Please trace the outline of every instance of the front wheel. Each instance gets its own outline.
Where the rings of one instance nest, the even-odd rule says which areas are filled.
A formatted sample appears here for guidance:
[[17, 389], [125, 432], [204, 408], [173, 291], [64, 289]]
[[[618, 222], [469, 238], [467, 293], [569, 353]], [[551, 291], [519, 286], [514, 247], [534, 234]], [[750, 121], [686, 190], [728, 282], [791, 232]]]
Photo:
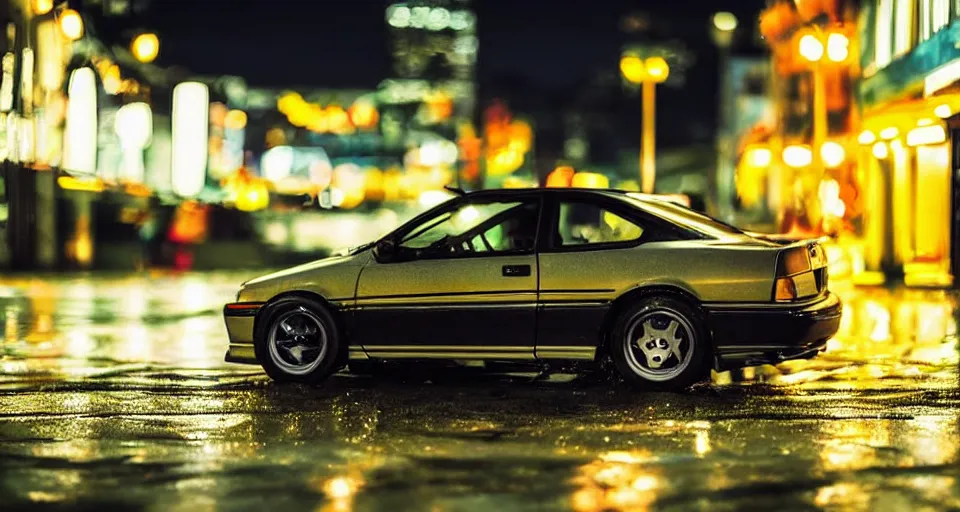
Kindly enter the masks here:
[[643, 300], [625, 309], [617, 319], [610, 334], [609, 345], [611, 357], [620, 374], [629, 382], [640, 387], [663, 390], [676, 390], [685, 388], [706, 378], [709, 374], [710, 351], [708, 338], [701, 317], [696, 310], [679, 300], [668, 297], [656, 297]]
[[297, 382], [315, 384], [325, 379], [337, 370], [340, 359], [341, 344], [335, 322], [329, 311], [322, 305], [312, 300], [296, 297], [281, 298], [270, 306], [269, 314], [263, 328], [259, 330], [255, 343], [256, 357], [268, 375], [274, 380], [280, 382]]

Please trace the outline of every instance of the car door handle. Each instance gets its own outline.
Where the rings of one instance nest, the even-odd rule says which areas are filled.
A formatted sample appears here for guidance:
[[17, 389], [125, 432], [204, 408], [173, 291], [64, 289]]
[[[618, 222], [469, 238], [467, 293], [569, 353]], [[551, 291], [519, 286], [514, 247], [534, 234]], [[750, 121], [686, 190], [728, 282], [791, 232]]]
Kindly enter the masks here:
[[525, 277], [531, 275], [531, 265], [504, 265], [502, 268], [502, 276], [507, 277]]

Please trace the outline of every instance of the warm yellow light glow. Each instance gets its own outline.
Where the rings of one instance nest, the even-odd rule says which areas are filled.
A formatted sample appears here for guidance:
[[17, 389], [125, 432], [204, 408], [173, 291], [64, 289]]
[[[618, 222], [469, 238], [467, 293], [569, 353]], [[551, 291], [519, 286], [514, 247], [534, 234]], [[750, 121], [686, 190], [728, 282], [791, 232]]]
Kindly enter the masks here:
[[105, 91], [109, 94], [114, 95], [118, 93], [122, 83], [120, 71], [119, 67], [116, 65], [111, 65], [106, 71], [103, 77], [103, 86]]
[[873, 144], [876, 140], [876, 135], [872, 131], [868, 130], [864, 130], [859, 134], [858, 139], [858, 143], [862, 145], [869, 145]]
[[236, 130], [241, 130], [245, 128], [247, 124], [247, 114], [240, 110], [230, 110], [225, 117], [224, 125], [227, 129]]
[[68, 190], [99, 192], [105, 189], [102, 181], [98, 179], [90, 179], [78, 178], [70, 176], [61, 176], [57, 178], [58, 185], [61, 189]]
[[800, 55], [809, 61], [816, 62], [822, 59], [824, 52], [824, 45], [814, 34], [807, 34], [802, 36], [799, 42], [799, 51]]
[[952, 110], [949, 105], [945, 104], [941, 104], [936, 107], [934, 111], [934, 114], [941, 118], [949, 118], [952, 114]]
[[927, 118], [922, 118], [917, 121], [917, 126], [923, 127], [924, 126], [929, 126], [933, 124], [934, 123], [933, 119]]
[[908, 146], [932, 145], [942, 143], [946, 141], [946, 131], [941, 125], [930, 125], [916, 128], [907, 133], [906, 142]]
[[288, 116], [295, 111], [305, 103], [305, 101], [299, 93], [293, 92], [287, 92], [280, 96], [277, 102], [277, 107], [278, 111]]
[[558, 166], [548, 175], [545, 186], [549, 188], [556, 188], [569, 187], [575, 174], [574, 168], [570, 166]]
[[131, 52], [138, 61], [146, 63], [152, 62], [158, 56], [159, 50], [159, 40], [157, 35], [152, 33], [144, 33], [137, 36], [131, 43]]
[[97, 92], [95, 72], [89, 67], [82, 67], [73, 71], [69, 79], [67, 111], [65, 123], [64, 142], [63, 168], [73, 173], [88, 174], [93, 174], [96, 170], [97, 136]]
[[260, 210], [266, 208], [269, 204], [269, 191], [265, 182], [262, 180], [257, 179], [243, 186], [238, 192], [235, 204], [238, 210], [250, 212]]
[[840, 197], [840, 187], [838, 182], [833, 179], [822, 180], [819, 186], [818, 195], [820, 202], [822, 215], [828, 217], [843, 218], [847, 207]]
[[67, 38], [73, 41], [80, 39], [83, 35], [84, 31], [84, 24], [80, 15], [77, 11], [70, 9], [65, 9], [60, 15], [58, 22], [62, 34]]
[[899, 130], [895, 127], [889, 127], [884, 129], [880, 133], [880, 138], [884, 140], [889, 140], [895, 138], [899, 135]]
[[649, 57], [644, 63], [648, 78], [655, 83], [662, 83], [669, 77], [669, 66], [665, 59], [661, 57]]
[[846, 60], [849, 55], [849, 39], [843, 34], [837, 33], [833, 33], [828, 36], [826, 49], [828, 58], [834, 62], [842, 62]]
[[357, 128], [364, 129], [370, 129], [376, 126], [379, 119], [379, 113], [376, 107], [371, 101], [362, 99], [357, 101], [347, 110], [351, 121]]
[[630, 82], [635, 84], [643, 82], [646, 78], [646, 70], [643, 62], [639, 57], [633, 56], [625, 56], [621, 58], [620, 65], [620, 69], [623, 76]]
[[609, 187], [609, 181], [607, 177], [601, 174], [586, 172], [577, 172], [572, 179], [571, 186], [575, 188], [585, 188], [600, 189]]
[[206, 85], [198, 82], [185, 82], [177, 85], [173, 90], [172, 127], [172, 171], [171, 180], [173, 191], [183, 197], [193, 197], [200, 193], [205, 183], [208, 153], [209, 108], [209, 91]]
[[714, 28], [723, 32], [732, 32], [738, 27], [738, 21], [735, 15], [729, 12], [719, 12], [714, 14], [713, 19]]
[[783, 150], [782, 156], [784, 163], [791, 167], [798, 168], [804, 167], [810, 165], [812, 162], [812, 152], [810, 148], [805, 146], [793, 145], [795, 146], [789, 146]]
[[872, 149], [872, 153], [875, 158], [880, 159], [886, 159], [889, 155], [889, 149], [886, 143], [879, 141], [873, 145]]
[[749, 151], [748, 164], [754, 167], [765, 167], [769, 166], [772, 160], [772, 153], [768, 148], [758, 147]]
[[845, 150], [840, 144], [832, 141], [826, 141], [821, 148], [821, 157], [825, 165], [830, 168], [839, 166], [845, 160]]
[[35, 14], [40, 15], [46, 14], [52, 10], [53, 6], [53, 0], [33, 0], [33, 7]]

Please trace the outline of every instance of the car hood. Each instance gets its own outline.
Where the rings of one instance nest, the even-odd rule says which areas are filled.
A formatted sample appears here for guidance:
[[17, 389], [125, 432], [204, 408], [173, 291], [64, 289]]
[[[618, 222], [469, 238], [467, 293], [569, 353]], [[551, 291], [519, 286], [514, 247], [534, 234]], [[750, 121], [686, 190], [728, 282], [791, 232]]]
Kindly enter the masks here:
[[364, 253], [351, 255], [335, 256], [322, 259], [296, 266], [252, 279], [242, 284], [242, 287], [250, 287], [274, 282], [283, 280], [299, 274], [310, 272], [317, 270], [356, 262], [357, 258], [362, 256]]

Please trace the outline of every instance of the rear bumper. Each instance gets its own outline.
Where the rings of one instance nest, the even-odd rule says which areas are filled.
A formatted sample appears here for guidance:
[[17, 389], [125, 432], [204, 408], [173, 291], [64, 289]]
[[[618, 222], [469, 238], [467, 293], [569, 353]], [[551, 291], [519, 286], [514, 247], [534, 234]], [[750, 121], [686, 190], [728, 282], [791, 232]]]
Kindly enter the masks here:
[[225, 305], [223, 313], [229, 340], [229, 347], [225, 356], [225, 361], [233, 363], [256, 364], [257, 362], [254, 350], [254, 324], [256, 316], [263, 304], [259, 303], [230, 303]]
[[828, 292], [825, 296], [801, 305], [718, 305], [707, 307], [708, 317], [707, 322], [715, 342], [717, 359], [716, 368], [721, 371], [744, 367], [778, 363], [787, 360], [812, 358], [825, 349], [827, 341], [839, 331], [843, 305], [837, 296]]

